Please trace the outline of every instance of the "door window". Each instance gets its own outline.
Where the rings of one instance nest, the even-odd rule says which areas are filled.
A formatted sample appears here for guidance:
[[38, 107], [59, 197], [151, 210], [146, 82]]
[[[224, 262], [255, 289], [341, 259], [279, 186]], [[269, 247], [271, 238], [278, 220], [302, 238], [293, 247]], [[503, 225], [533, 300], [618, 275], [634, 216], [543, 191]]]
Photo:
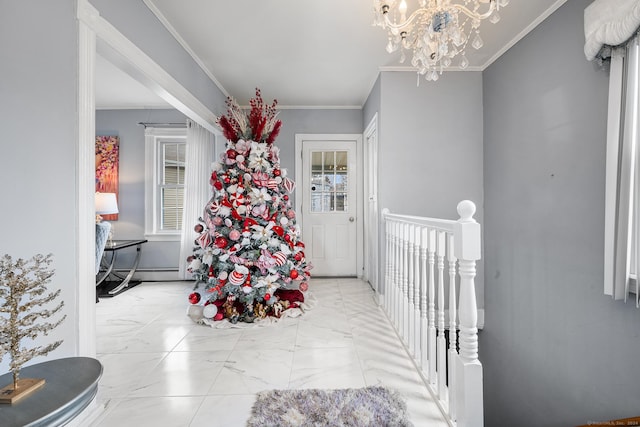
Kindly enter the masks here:
[[348, 211], [348, 151], [311, 151], [311, 184], [310, 211], [314, 213], [337, 212], [344, 212]]

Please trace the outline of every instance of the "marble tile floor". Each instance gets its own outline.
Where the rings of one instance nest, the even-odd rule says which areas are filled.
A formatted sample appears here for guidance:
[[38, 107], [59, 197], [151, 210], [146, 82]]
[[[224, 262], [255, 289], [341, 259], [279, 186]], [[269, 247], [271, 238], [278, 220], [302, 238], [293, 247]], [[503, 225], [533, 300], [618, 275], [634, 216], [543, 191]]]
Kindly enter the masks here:
[[309, 290], [316, 301], [315, 307], [298, 318], [284, 320], [275, 324], [248, 328], [218, 329], [196, 324], [186, 315], [187, 297], [192, 287], [191, 282], [146, 282], [113, 298], [100, 300], [96, 307], [98, 357], [104, 367], [97, 398], [107, 409], [90, 427], [187, 427], [233, 427], [245, 425], [257, 392], [267, 389], [304, 388], [344, 388], [383, 385], [396, 389], [404, 396], [415, 427], [443, 427], [447, 425], [385, 316], [374, 300], [374, 294], [369, 285], [358, 279], [312, 279]]

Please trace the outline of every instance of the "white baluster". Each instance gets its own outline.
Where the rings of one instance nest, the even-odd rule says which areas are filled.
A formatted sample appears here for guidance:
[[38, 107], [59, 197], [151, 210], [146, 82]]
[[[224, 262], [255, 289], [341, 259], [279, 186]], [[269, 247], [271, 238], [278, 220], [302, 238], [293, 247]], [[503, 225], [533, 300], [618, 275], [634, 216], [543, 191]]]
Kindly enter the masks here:
[[402, 335], [402, 331], [403, 323], [402, 325], [403, 302], [403, 246], [404, 244], [402, 230], [403, 232], [403, 227], [402, 223], [398, 222], [398, 272], [398, 297], [397, 306], [398, 310], [397, 317], [397, 329], [400, 336]]
[[445, 337], [444, 290], [444, 273], [445, 241], [446, 233], [440, 230], [437, 234], [437, 255], [438, 277], [438, 283], [437, 298], [438, 302], [437, 313], [437, 357], [438, 395], [441, 400], [446, 401], [446, 341]]
[[429, 361], [428, 372], [428, 378], [431, 384], [435, 384], [436, 380], [435, 374], [436, 368], [436, 339], [435, 316], [435, 281], [434, 277], [435, 263], [435, 251], [436, 247], [435, 230], [430, 229], [428, 235], [428, 260], [429, 268], [428, 299], [428, 357]]
[[428, 344], [427, 335], [428, 331], [427, 310], [427, 293], [428, 281], [427, 277], [428, 265], [428, 259], [427, 255], [428, 251], [428, 228], [424, 227], [421, 230], [421, 243], [420, 248], [421, 270], [420, 291], [421, 295], [420, 302], [420, 338], [421, 358], [420, 365], [423, 372], [428, 372]]
[[403, 296], [402, 329], [402, 336], [404, 343], [408, 345], [409, 341], [409, 330], [408, 313], [410, 312], [409, 303], [409, 245], [410, 247], [409, 240], [410, 235], [409, 232], [409, 224], [405, 223], [403, 225], [403, 239], [404, 237], [403, 246]]
[[393, 319], [395, 328], [399, 333], [401, 300], [400, 296], [401, 290], [401, 251], [400, 224], [397, 222], [394, 223], [395, 260], [394, 278], [394, 305], [393, 303], [394, 311]]
[[449, 403], [449, 415], [454, 422], [456, 419], [456, 401], [455, 397], [456, 393], [455, 388], [456, 381], [455, 374], [455, 362], [457, 354], [457, 330], [456, 317], [457, 313], [456, 292], [456, 258], [454, 252], [454, 235], [448, 235], [447, 257], [449, 270], [449, 299], [448, 303], [449, 309], [449, 349], [448, 353]]
[[415, 344], [413, 340], [415, 327], [413, 320], [413, 314], [415, 306], [414, 295], [415, 282], [414, 273], [414, 257], [415, 251], [414, 230], [415, 226], [411, 224], [407, 226], [409, 246], [408, 247], [408, 260], [407, 264], [408, 272], [408, 310], [406, 314], [407, 316], [407, 341], [409, 350], [415, 357]]
[[458, 260], [460, 280], [459, 314], [460, 332], [460, 354], [457, 359], [456, 374], [457, 389], [456, 404], [458, 427], [483, 426], [483, 397], [482, 366], [478, 359], [477, 314], [477, 307], [474, 281], [476, 273], [475, 263], [480, 257], [480, 225], [472, 218], [475, 211], [475, 205], [469, 201], [463, 201], [458, 204], [458, 211], [460, 218], [455, 226], [455, 249]]
[[393, 293], [395, 288], [394, 279], [394, 270], [395, 266], [394, 251], [395, 241], [394, 243], [393, 224], [392, 220], [387, 220], [388, 251], [388, 261], [389, 265], [388, 278], [388, 285], [385, 290], [387, 293], [387, 312], [391, 320], [393, 320]]
[[389, 285], [387, 289], [388, 295], [388, 310], [389, 317], [392, 323], [393, 323], [394, 308], [393, 303], [394, 300], [393, 295], [395, 291], [395, 271], [394, 273], [395, 265], [395, 251], [394, 253], [395, 245], [395, 237], [393, 231], [394, 224], [391, 220], [387, 220], [388, 231], [389, 241], [389, 257], [390, 267], [388, 281], [389, 279]]
[[389, 314], [389, 303], [388, 299], [390, 279], [390, 244], [389, 221], [384, 217], [388, 210], [384, 209], [382, 213], [382, 217], [384, 222], [384, 230], [385, 242], [384, 257], [385, 261], [384, 280], [384, 288], [383, 303], [385, 311]]
[[412, 339], [415, 345], [414, 358], [418, 364], [421, 359], [420, 322], [420, 290], [421, 286], [420, 277], [420, 263], [421, 241], [421, 226], [416, 226], [414, 231], [414, 241], [416, 242], [416, 246], [414, 254], [414, 278], [415, 282], [414, 293], [414, 303], [413, 322], [415, 326], [414, 333]]

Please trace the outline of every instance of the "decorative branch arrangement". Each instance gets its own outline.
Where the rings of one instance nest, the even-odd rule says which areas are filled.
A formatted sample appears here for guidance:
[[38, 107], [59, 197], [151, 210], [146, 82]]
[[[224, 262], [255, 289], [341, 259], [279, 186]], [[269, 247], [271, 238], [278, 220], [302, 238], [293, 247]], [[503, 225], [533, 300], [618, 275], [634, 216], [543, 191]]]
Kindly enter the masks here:
[[63, 300], [53, 309], [39, 308], [49, 303], [58, 297], [61, 290], [47, 293], [47, 286], [55, 271], [48, 268], [52, 261], [52, 255], [37, 254], [29, 260], [19, 259], [15, 263], [10, 256], [5, 254], [0, 260], [0, 362], [7, 353], [11, 360], [10, 369], [13, 374], [13, 384], [0, 390], [0, 403], [12, 403], [44, 384], [44, 380], [19, 379], [20, 369], [27, 362], [37, 356], [44, 356], [58, 347], [63, 341], [57, 341], [51, 344], [29, 348], [24, 346], [23, 339], [33, 340], [41, 334], [47, 335], [65, 319], [66, 315], [54, 322], [37, 322], [43, 319], [48, 319], [60, 311], [64, 305]]

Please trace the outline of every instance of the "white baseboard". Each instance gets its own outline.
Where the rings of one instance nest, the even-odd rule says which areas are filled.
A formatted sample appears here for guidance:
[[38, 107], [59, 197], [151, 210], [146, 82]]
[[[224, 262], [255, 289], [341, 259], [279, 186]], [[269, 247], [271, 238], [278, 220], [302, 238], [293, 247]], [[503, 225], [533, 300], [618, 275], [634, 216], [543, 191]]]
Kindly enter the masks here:
[[[132, 280], [139, 281], [182, 281], [183, 279], [179, 277], [178, 270], [169, 269], [163, 270], [137, 270], [134, 275]], [[116, 272], [121, 275], [126, 275], [129, 270], [117, 269]]]
[[173, 271], [140, 271], [136, 272], [135, 276], [138, 280], [145, 281], [178, 281], [183, 279], [179, 278], [178, 271], [177, 270]]

